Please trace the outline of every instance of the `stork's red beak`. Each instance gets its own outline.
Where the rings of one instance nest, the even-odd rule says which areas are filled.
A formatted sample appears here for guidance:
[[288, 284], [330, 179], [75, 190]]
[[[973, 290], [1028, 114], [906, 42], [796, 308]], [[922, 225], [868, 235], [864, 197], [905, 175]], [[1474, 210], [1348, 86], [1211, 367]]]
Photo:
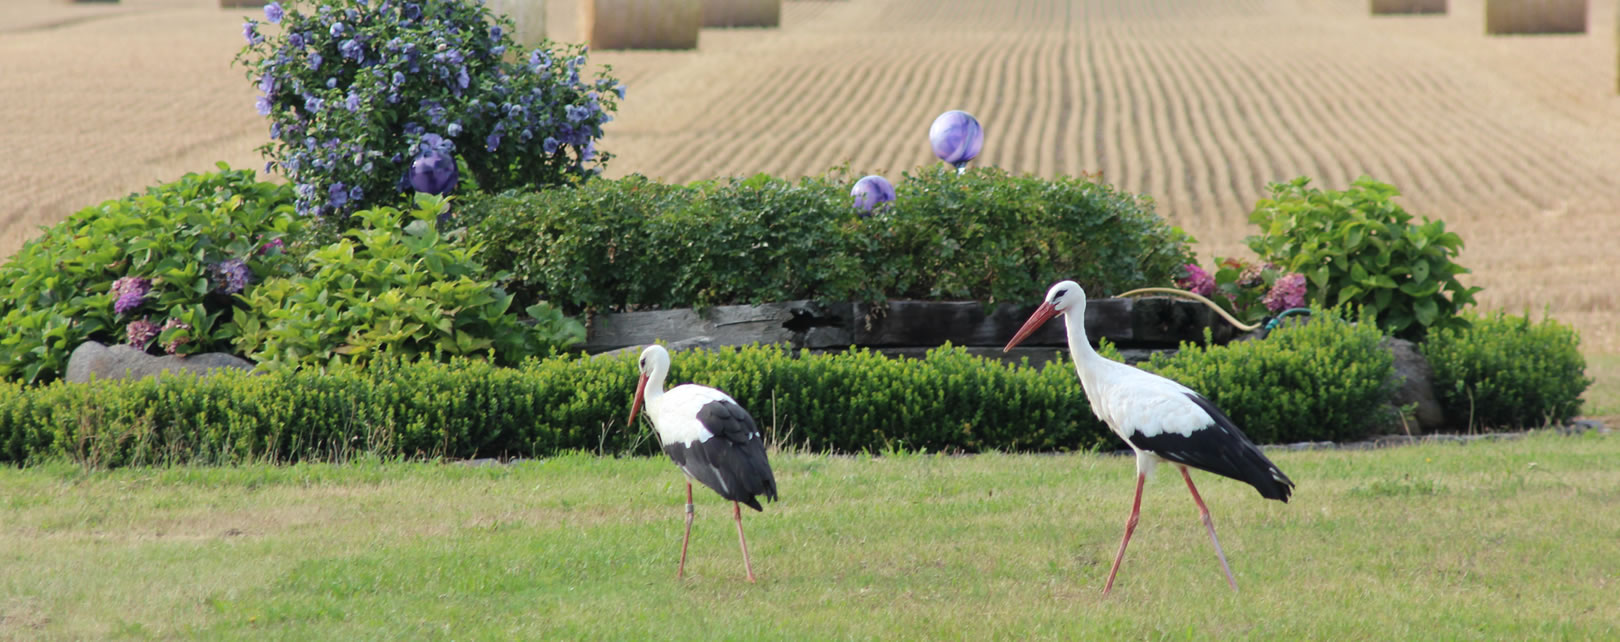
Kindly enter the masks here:
[[1024, 340], [1048, 321], [1059, 314], [1051, 302], [1043, 302], [1035, 311], [1004, 348], [1004, 352], [1009, 351]]
[[648, 382], [648, 378], [646, 374], [641, 374], [634, 397], [631, 414], [626, 424], [632, 426], [634, 425], [643, 401], [646, 386]]

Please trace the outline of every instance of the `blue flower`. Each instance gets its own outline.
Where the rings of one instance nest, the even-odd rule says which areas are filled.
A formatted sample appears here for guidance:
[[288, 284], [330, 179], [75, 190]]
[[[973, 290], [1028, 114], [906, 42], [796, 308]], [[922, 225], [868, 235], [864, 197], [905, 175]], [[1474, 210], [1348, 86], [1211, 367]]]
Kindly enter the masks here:
[[251, 273], [244, 260], [234, 258], [219, 262], [210, 268], [216, 279], [220, 284], [217, 289], [225, 294], [234, 294], [242, 292], [251, 279]]
[[279, 24], [284, 16], [284, 10], [277, 2], [272, 2], [264, 7], [264, 12], [267, 20], [273, 24]]
[[263, 37], [256, 29], [257, 22], [250, 20], [243, 24], [243, 37], [252, 45], [257, 45], [263, 41]]
[[406, 80], [405, 76], [402, 72], [396, 71], [393, 74], [391, 79], [394, 86], [398, 86], [404, 84]]
[[318, 70], [322, 62], [321, 54], [312, 52], [309, 57], [308, 61], [308, 65], [311, 70]]
[[320, 111], [323, 106], [323, 100], [312, 95], [305, 96], [304, 110], [312, 114]]
[[344, 32], [344, 24], [341, 22], [333, 22], [330, 28], [329, 32], [332, 37], [340, 37]]
[[412, 21], [418, 20], [421, 16], [421, 9], [419, 5], [411, 3], [406, 3], [403, 8], [403, 14], [406, 19]]
[[278, 86], [278, 81], [274, 75], [267, 73], [260, 78], [259, 87], [263, 93], [267, 95], [275, 93]]
[[340, 53], [344, 58], [359, 60], [362, 56], [361, 45], [355, 39], [346, 39], [340, 43], [339, 47]]
[[618, 83], [614, 90], [620, 100], [624, 99], [626, 90], [626, 86], [622, 83]]
[[302, 49], [306, 43], [306, 38], [303, 34], [295, 32], [288, 36], [288, 44], [291, 48], [298, 49]]
[[430, 152], [434, 152], [449, 155], [453, 153], [454, 147], [454, 143], [437, 134], [429, 133], [422, 136], [420, 145], [419, 154], [425, 154]]
[[347, 97], [345, 103], [346, 109], [352, 113], [358, 112], [360, 108], [361, 104], [360, 98], [356, 93], [350, 92]]
[[493, 40], [499, 40], [503, 34], [503, 30], [499, 25], [491, 26], [490, 33], [490, 38]]
[[334, 208], [342, 208], [348, 200], [349, 194], [343, 183], [339, 182], [330, 186], [329, 191], [329, 195], [331, 203]]
[[350, 188], [348, 196], [350, 201], [359, 202], [362, 198], [364, 193], [362, 187], [358, 185], [355, 185]]
[[549, 154], [554, 154], [558, 149], [560, 145], [559, 141], [556, 138], [547, 136], [542, 143], [544, 153]]
[[457, 76], [457, 83], [461, 89], [466, 89], [470, 84], [470, 78], [465, 67], [461, 67], [458, 71]]
[[422, 126], [414, 122], [406, 122], [403, 127], [403, 131], [408, 135], [420, 135], [424, 130]]
[[337, 80], [333, 77], [329, 77], [326, 81], [325, 86], [330, 89], [335, 88], [337, 84]]
[[450, 123], [447, 128], [447, 133], [452, 137], [458, 137], [462, 130], [462, 126], [458, 123]]
[[488, 152], [495, 152], [501, 141], [501, 135], [498, 133], [492, 134], [486, 138], [486, 148]]
[[549, 67], [552, 62], [548, 53], [542, 49], [536, 49], [530, 54], [529, 63], [532, 72], [538, 72]]
[[281, 132], [281, 123], [273, 121], [270, 127], [270, 137], [273, 139], [279, 139]]
[[262, 95], [256, 99], [255, 105], [256, 109], [261, 116], [269, 116], [272, 110], [272, 104], [269, 98]]

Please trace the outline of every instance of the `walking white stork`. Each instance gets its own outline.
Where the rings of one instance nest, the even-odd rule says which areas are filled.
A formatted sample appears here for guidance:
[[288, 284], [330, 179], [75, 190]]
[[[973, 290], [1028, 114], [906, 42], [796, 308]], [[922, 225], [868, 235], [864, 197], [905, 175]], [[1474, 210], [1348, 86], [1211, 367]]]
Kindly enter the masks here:
[[641, 374], [635, 394], [630, 420], [633, 425], [645, 398], [647, 414], [659, 436], [663, 450], [687, 476], [685, 528], [677, 577], [682, 578], [694, 512], [692, 480], [697, 480], [734, 504], [734, 514], [748, 581], [755, 582], [741, 520], [740, 505], [745, 504], [758, 511], [764, 510], [757, 498], [762, 496], [772, 501], [777, 500], [777, 489], [760, 433], [753, 418], [730, 396], [718, 389], [687, 383], [665, 391], [664, 382], [670, 368], [670, 355], [661, 345], [651, 345], [641, 353], [639, 364]]
[[1136, 452], [1138, 473], [1135, 496], [1122, 540], [1103, 591], [1105, 596], [1110, 591], [1138, 519], [1144, 479], [1160, 460], [1177, 464], [1199, 510], [1226, 578], [1234, 591], [1238, 589], [1218, 539], [1209, 512], [1190, 477], [1188, 466], [1249, 483], [1265, 498], [1287, 502], [1294, 485], [1208, 398], [1174, 381], [1101, 356], [1089, 344], [1084, 325], [1086, 294], [1074, 281], [1064, 281], [1052, 286], [1044, 301], [1005, 347], [1008, 351], [1056, 315], [1064, 314], [1069, 346], [1083, 389], [1094, 412]]

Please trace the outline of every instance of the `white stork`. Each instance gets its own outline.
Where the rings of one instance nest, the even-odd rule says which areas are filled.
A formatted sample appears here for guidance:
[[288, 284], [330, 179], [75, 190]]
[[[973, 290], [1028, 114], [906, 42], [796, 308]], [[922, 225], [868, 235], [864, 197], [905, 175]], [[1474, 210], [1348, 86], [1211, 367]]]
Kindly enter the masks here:
[[1071, 354], [1086, 396], [1095, 414], [1136, 451], [1138, 472], [1135, 496], [1125, 532], [1102, 593], [1109, 593], [1138, 519], [1144, 480], [1159, 461], [1176, 463], [1199, 510], [1226, 578], [1234, 591], [1238, 589], [1215, 532], [1211, 517], [1188, 473], [1188, 466], [1249, 483], [1265, 498], [1287, 502], [1294, 484], [1209, 399], [1174, 381], [1103, 357], [1090, 346], [1084, 326], [1086, 294], [1074, 281], [1062, 281], [1051, 287], [1044, 301], [1005, 347], [1008, 351], [1057, 314], [1064, 314]]
[[740, 503], [759, 511], [763, 510], [757, 497], [762, 496], [772, 501], [777, 500], [777, 489], [760, 433], [753, 418], [730, 396], [717, 389], [687, 383], [665, 391], [664, 382], [670, 368], [670, 355], [661, 345], [651, 345], [642, 352], [639, 363], [640, 375], [629, 422], [633, 424], [644, 399], [648, 416], [659, 436], [662, 448], [687, 476], [685, 529], [677, 578], [682, 578], [694, 512], [691, 481], [695, 479], [734, 503], [734, 513], [748, 581], [755, 582], [741, 522]]

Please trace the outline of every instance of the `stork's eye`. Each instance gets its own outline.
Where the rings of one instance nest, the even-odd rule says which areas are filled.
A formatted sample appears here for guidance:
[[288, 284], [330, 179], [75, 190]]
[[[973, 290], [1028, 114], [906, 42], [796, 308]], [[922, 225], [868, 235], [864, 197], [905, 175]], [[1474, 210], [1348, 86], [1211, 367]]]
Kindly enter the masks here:
[[1068, 292], [1065, 288], [1064, 290], [1060, 290], [1055, 293], [1052, 298], [1054, 302], [1060, 299]]

